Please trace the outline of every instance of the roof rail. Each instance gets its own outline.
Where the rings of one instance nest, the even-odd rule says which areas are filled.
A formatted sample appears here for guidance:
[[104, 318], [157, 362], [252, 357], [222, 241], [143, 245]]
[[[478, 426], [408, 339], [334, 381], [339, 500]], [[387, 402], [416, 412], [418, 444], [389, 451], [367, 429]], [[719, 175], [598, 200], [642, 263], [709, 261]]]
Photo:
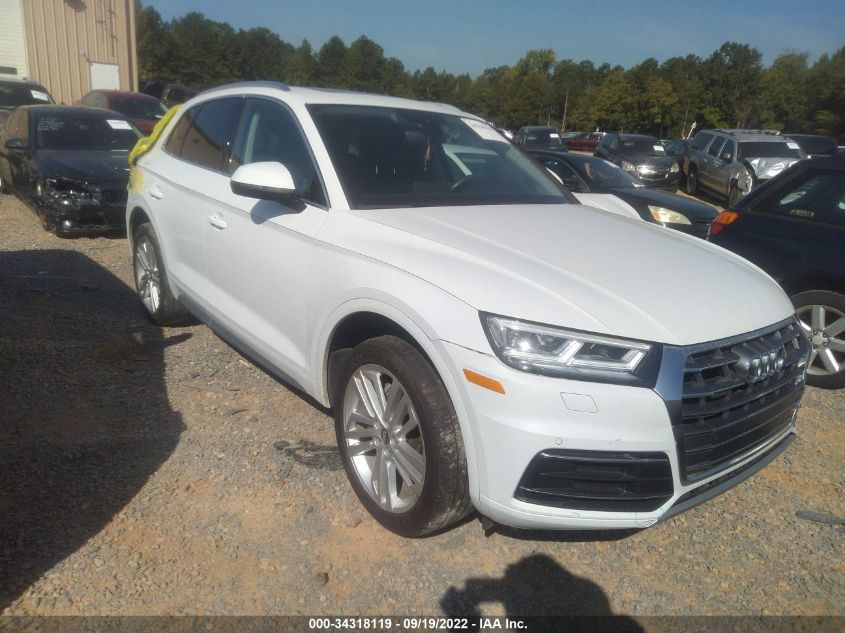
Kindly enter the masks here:
[[738, 128], [734, 129], [730, 129], [714, 128], [713, 131], [735, 136], [739, 134], [760, 134], [779, 135], [781, 134], [780, 130], [770, 129], [742, 129]]
[[252, 81], [244, 81], [225, 84], [206, 89], [201, 94], [220, 89], [241, 88], [272, 88], [285, 91], [289, 91], [290, 87], [284, 83], [275, 81], [257, 80]]

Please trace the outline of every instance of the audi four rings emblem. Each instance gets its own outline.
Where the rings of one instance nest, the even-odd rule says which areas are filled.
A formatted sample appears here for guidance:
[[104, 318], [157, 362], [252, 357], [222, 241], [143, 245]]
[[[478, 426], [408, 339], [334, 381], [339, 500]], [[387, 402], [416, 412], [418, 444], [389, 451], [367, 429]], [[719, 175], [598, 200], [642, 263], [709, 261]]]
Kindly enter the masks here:
[[753, 384], [764, 380], [783, 370], [785, 351], [781, 345], [773, 346], [758, 341], [754, 341], [745, 344], [735, 351], [739, 355], [740, 359], [735, 366], [736, 371], [743, 375], [748, 384]]

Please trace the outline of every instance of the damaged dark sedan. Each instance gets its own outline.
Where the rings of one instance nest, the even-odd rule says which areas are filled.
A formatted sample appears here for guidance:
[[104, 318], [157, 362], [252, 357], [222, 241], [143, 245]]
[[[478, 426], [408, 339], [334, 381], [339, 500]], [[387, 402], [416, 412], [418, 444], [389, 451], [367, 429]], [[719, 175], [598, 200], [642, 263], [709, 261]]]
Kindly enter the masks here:
[[109, 231], [122, 231], [125, 227], [125, 206], [129, 173], [128, 154], [142, 134], [126, 117], [110, 111], [64, 106], [26, 106], [15, 110], [0, 133], [0, 186], [16, 195], [36, 212], [44, 228], [62, 236]]

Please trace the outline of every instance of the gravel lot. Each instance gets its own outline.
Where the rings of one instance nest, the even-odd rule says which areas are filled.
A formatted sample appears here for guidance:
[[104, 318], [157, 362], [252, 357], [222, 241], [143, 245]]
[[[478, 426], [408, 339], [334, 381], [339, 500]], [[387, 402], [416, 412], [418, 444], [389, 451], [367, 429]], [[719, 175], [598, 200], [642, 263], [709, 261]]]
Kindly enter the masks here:
[[43, 232], [33, 214], [10, 196], [0, 196], [0, 611], [6, 614], [427, 614], [479, 612], [483, 614], [845, 614], [845, 457], [845, 393], [809, 389], [799, 416], [800, 437], [785, 454], [752, 479], [711, 502], [656, 527], [634, 534], [498, 532], [486, 538], [476, 518], [435, 537], [407, 541], [381, 529], [360, 507], [339, 467], [328, 413], [263, 372], [200, 325], [160, 330], [147, 323], [134, 296], [126, 240], [117, 238], [63, 240]]

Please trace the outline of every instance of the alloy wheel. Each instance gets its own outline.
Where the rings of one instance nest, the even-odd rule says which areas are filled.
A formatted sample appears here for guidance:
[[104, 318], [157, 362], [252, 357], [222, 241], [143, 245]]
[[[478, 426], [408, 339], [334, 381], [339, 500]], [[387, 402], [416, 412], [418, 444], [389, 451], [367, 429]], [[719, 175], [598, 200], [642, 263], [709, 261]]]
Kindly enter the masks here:
[[422, 495], [426, 472], [425, 446], [417, 413], [406, 389], [393, 374], [380, 365], [369, 364], [360, 367], [353, 373], [346, 387], [343, 413], [345, 450], [363, 487], [380, 508], [391, 513], [401, 513], [413, 507]]
[[796, 312], [802, 327], [810, 340], [812, 349], [808, 366], [808, 373], [817, 376], [827, 376], [837, 374], [845, 369], [845, 314], [839, 310], [823, 305], [810, 305], [799, 308]]
[[161, 292], [159, 268], [156, 252], [150, 240], [143, 236], [137, 243], [135, 249], [135, 275], [138, 292], [143, 304], [150, 313], [154, 315], [158, 311], [161, 299]]

